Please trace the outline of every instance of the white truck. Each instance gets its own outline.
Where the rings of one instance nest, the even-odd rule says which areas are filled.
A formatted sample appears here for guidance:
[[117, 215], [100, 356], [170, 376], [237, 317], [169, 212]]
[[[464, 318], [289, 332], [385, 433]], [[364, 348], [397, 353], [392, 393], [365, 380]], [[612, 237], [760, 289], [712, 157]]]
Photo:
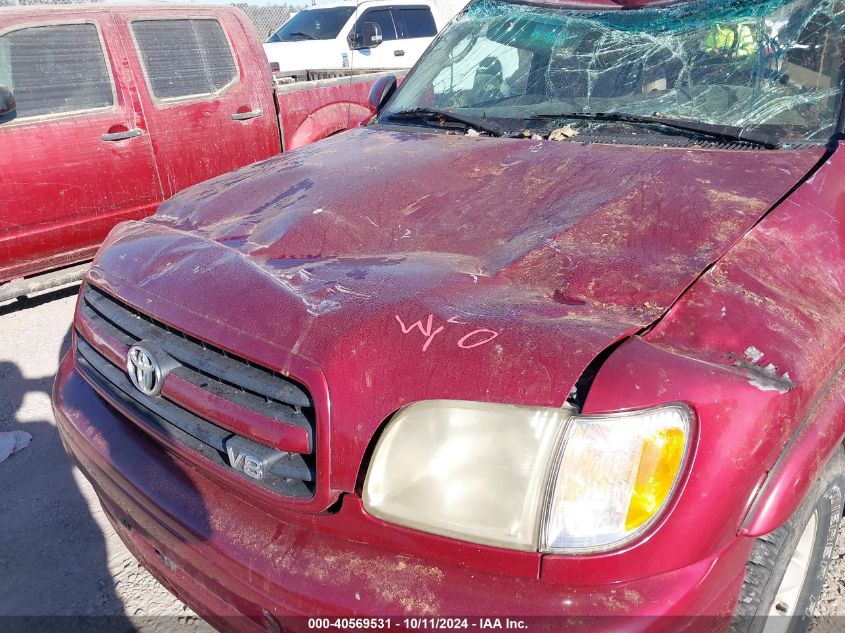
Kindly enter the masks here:
[[307, 71], [349, 70], [356, 72], [409, 68], [415, 63], [439, 31], [463, 6], [463, 0], [366, 0], [359, 2], [352, 0], [343, 0], [308, 7], [296, 13], [264, 42], [264, 48], [277, 80], [304, 79]]

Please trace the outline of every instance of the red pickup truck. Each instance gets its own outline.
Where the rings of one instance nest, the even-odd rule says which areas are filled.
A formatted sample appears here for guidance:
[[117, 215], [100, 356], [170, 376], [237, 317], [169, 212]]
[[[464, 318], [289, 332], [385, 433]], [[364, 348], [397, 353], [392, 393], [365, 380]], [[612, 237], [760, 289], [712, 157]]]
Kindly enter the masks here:
[[367, 75], [293, 84], [274, 88], [268, 61], [246, 15], [235, 8], [184, 6], [77, 6], [0, 8], [0, 262], [0, 301], [82, 276], [80, 267], [43, 277], [3, 283], [90, 259], [109, 230], [121, 221], [149, 216], [161, 202], [188, 186], [360, 124], [373, 115], [365, 100], [374, 76]]
[[845, 3], [841, 0], [629, 0], [475, 0], [435, 41], [391, 98], [389, 79], [372, 88], [379, 112], [372, 124], [188, 190], [167, 201], [153, 218], [117, 227], [97, 256], [78, 298], [72, 350], [61, 363], [53, 395], [60, 432], [128, 547], [170, 588], [219, 627], [252, 630], [502, 628], [554, 631], [800, 631], [809, 625], [843, 517], [845, 417]]

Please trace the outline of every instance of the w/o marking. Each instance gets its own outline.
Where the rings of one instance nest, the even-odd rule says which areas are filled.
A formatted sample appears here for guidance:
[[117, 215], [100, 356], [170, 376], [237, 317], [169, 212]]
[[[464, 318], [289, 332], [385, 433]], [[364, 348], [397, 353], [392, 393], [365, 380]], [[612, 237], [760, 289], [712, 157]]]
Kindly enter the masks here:
[[441, 326], [432, 332], [433, 324], [433, 315], [429, 314], [427, 322], [427, 327], [423, 327], [422, 321], [418, 321], [407, 327], [398, 315], [394, 316], [399, 323], [403, 334], [408, 334], [415, 328], [419, 328], [420, 333], [427, 338], [422, 348], [422, 352], [426, 352], [428, 348], [435, 336], [445, 329], [445, 326]]
[[[436, 336], [445, 330], [446, 324], [434, 328], [434, 314], [429, 314], [425, 322], [419, 320], [407, 326], [399, 315], [394, 315], [403, 334], [407, 335], [416, 329], [426, 339], [422, 347], [422, 352], [426, 352]], [[463, 335], [457, 342], [457, 346], [462, 349], [471, 349], [490, 342], [499, 336], [500, 332], [485, 328], [480, 328]], [[456, 315], [447, 320], [446, 325], [468, 325], [464, 322], [460, 321]]]

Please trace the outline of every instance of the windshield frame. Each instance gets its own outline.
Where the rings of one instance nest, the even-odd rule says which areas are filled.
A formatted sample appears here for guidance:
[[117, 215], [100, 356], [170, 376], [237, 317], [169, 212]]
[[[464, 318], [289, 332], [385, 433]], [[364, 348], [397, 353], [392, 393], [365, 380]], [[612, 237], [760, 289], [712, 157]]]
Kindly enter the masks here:
[[[494, 0], [499, 4], [550, 10], [562, 13], [576, 12], [580, 15], [589, 14], [600, 15], [622, 11], [630, 12], [672, 7], [676, 5], [693, 4], [706, 0], [659, 0], [635, 7], [628, 7], [621, 5], [609, 6], [598, 6], [589, 0], [581, 2], [577, 0], [569, 0], [562, 2], [547, 2], [531, 0]], [[477, 2], [473, 1], [467, 4], [436, 36], [424, 53], [406, 75], [398, 87], [372, 120], [371, 124], [406, 128], [413, 127], [434, 131], [431, 126], [416, 125], [410, 124], [406, 121], [390, 120], [391, 109], [407, 87], [413, 85], [410, 80], [419, 72], [425, 60], [438, 45], [452, 27], [466, 16]], [[807, 145], [836, 147], [841, 141], [845, 141], [845, 70], [839, 80], [839, 90], [833, 110], [831, 130], [829, 137], [825, 138], [795, 141], [792, 145], [803, 146]], [[842, 51], [845, 52], [845, 33], [843, 33]], [[790, 148], [790, 141], [785, 141], [784, 148]], [[492, 119], [501, 122], [502, 118], [493, 116]], [[613, 114], [627, 114], [621, 110]], [[845, 69], [845, 58], [842, 63]], [[626, 135], [620, 135], [621, 140]]]

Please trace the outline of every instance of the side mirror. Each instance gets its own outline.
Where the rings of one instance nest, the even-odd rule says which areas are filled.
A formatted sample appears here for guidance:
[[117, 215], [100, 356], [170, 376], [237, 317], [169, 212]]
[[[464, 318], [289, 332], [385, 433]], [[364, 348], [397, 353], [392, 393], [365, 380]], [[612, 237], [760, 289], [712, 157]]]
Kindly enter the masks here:
[[15, 98], [10, 88], [0, 85], [0, 117], [4, 117], [9, 114], [14, 113], [16, 108]]
[[383, 41], [383, 36], [379, 24], [374, 22], [366, 22], [362, 24], [360, 36], [358, 38], [357, 44], [359, 44], [358, 48], [372, 48], [380, 45]]
[[371, 87], [368, 97], [368, 102], [371, 107], [377, 114], [390, 98], [391, 98], [397, 87], [397, 78], [393, 75], [385, 75], [378, 78]]

